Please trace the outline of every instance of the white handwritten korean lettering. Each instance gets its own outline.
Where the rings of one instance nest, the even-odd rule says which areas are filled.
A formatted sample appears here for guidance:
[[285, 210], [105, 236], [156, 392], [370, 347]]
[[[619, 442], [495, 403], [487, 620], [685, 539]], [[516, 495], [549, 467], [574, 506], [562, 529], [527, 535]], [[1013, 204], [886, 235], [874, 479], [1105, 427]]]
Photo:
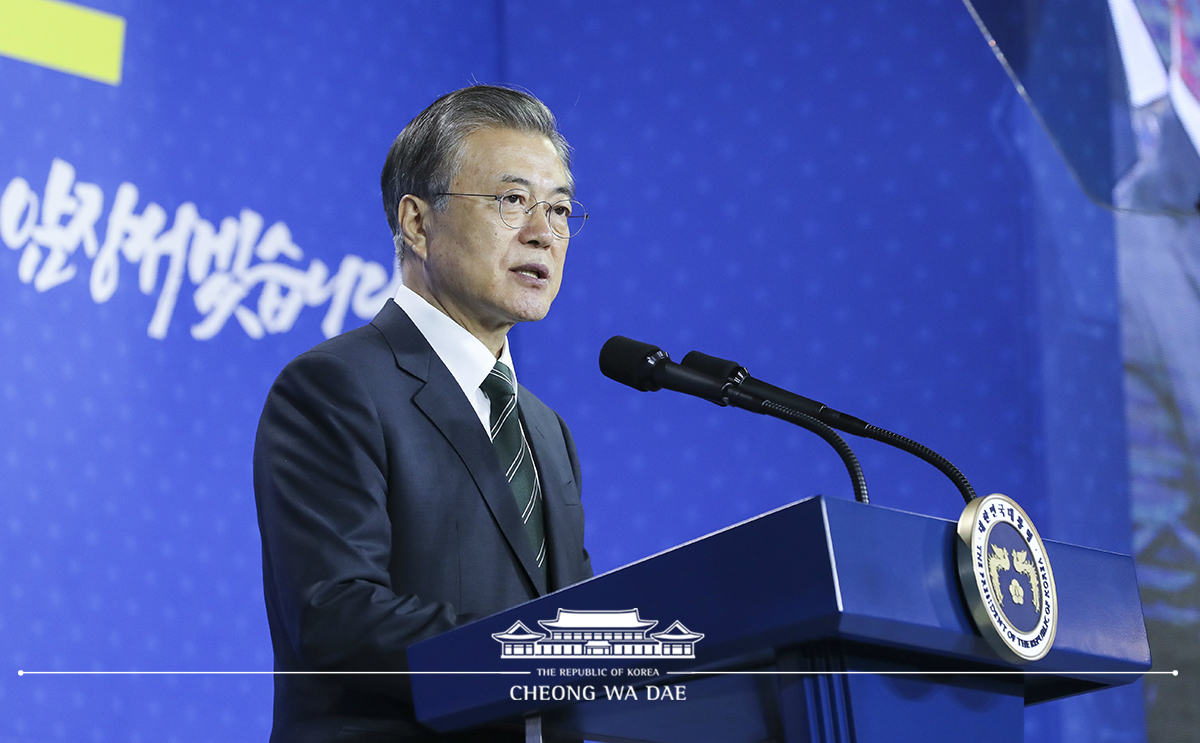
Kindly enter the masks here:
[[237, 217], [224, 217], [217, 226], [200, 216], [194, 202], [179, 204], [168, 227], [168, 212], [153, 201], [138, 210], [139, 188], [124, 181], [117, 188], [100, 242], [97, 230], [104, 204], [103, 192], [98, 185], [76, 180], [76, 170], [69, 162], [54, 159], [41, 199], [24, 177], [12, 177], [0, 197], [0, 238], [11, 250], [20, 251], [18, 279], [42, 293], [74, 279], [80, 266], [78, 250], [91, 262], [89, 293], [96, 304], [107, 302], [118, 291], [123, 263], [136, 265], [138, 289], [147, 296], [157, 291], [156, 305], [147, 330], [150, 338], [165, 339], [186, 279], [193, 285], [192, 302], [202, 318], [189, 329], [193, 338], [201, 341], [215, 337], [233, 316], [251, 338], [290, 331], [304, 308], [329, 304], [320, 328], [327, 338], [341, 332], [348, 310], [364, 320], [373, 316], [397, 287], [398, 273], [355, 255], [345, 255], [333, 276], [325, 263], [315, 258], [303, 267], [304, 253], [283, 221], [266, 226], [262, 215], [245, 207]]

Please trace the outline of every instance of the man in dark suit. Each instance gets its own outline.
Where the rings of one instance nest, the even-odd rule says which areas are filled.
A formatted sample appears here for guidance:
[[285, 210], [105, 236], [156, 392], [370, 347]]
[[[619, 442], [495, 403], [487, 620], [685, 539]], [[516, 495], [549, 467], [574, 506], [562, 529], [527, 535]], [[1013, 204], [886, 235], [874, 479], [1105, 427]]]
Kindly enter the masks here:
[[[254, 483], [263, 548], [265, 596], [277, 671], [405, 671], [409, 644], [592, 576], [584, 545], [579, 466], [570, 434], [562, 419], [515, 382], [506, 334], [515, 323], [542, 319], [558, 292], [568, 239], [586, 218], [573, 196], [568, 149], [548, 109], [531, 95], [503, 88], [473, 86], [440, 98], [407, 126], [393, 144], [382, 174], [384, 205], [394, 237], [404, 285], [368, 325], [321, 344], [288, 364], [271, 389], [261, 418], [255, 450]], [[278, 674], [272, 741], [443, 740], [415, 722], [408, 677], [402, 674]], [[494, 730], [454, 740], [497, 740]]]

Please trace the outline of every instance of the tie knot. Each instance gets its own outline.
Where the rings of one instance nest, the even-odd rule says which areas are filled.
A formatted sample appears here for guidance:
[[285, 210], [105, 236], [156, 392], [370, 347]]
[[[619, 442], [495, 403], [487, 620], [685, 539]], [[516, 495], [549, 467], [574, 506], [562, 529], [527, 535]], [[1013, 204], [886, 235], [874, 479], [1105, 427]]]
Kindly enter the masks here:
[[515, 387], [511, 370], [501, 362], [497, 361], [494, 366], [480, 386], [489, 399], [494, 402], [515, 396]]

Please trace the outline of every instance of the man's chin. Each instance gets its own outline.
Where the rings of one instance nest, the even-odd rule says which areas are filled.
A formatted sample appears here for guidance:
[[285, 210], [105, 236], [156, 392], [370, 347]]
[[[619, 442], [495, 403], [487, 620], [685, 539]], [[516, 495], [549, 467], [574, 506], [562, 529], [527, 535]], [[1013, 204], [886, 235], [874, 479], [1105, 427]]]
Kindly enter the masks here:
[[512, 318], [514, 323], [539, 321], [548, 314], [553, 299], [548, 301], [539, 296], [518, 303], [510, 308]]
[[526, 322], [535, 322], [544, 319], [547, 315], [550, 307], [546, 307], [536, 311], [523, 312], [515, 316], [514, 323], [515, 324]]

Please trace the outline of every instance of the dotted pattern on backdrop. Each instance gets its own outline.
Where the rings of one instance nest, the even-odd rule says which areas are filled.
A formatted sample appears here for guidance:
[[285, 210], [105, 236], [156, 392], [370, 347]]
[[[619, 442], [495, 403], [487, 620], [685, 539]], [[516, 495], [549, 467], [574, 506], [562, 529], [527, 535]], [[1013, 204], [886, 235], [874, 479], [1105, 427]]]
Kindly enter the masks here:
[[[692, 348], [738, 359], [756, 375], [925, 442], [958, 463], [982, 491], [1006, 491], [1026, 504], [1048, 538], [1058, 535], [1044, 448], [1043, 312], [1055, 311], [1038, 286], [1062, 276], [1040, 268], [1033, 199], [1055, 202], [1059, 181], [1035, 193], [1025, 152], [1012, 143], [1010, 85], [960, 3], [951, 0], [786, 7], [773, 3], [549, 4], [536, 12], [514, 3], [288, 4], [174, 6], [128, 0], [94, 5], [130, 19], [124, 83], [113, 89], [0, 57], [0, 181], [21, 174], [39, 189], [52, 158], [64, 157], [109, 196], [126, 179], [169, 210], [193, 200], [203, 216], [235, 214], [245, 205], [288, 225], [307, 254], [332, 265], [347, 252], [385, 262], [391, 246], [378, 204], [377, 172], [395, 131], [432, 98], [475, 77], [522, 83], [551, 104], [576, 149], [576, 178], [594, 220], [573, 244], [564, 288], [548, 320], [513, 333], [519, 376], [571, 423], [583, 458], [589, 541], [597, 570], [608, 569], [815, 492], [849, 497], [848, 479], [837, 458], [814, 437], [784, 424], [669, 393], [635, 393], [599, 376], [595, 356], [606, 337], [618, 333], [658, 343], [678, 358]], [[43, 294], [16, 280], [18, 253], [0, 247], [0, 484], [1, 656], [13, 669], [268, 669], [270, 665], [250, 479], [254, 427], [268, 386], [287, 359], [321, 339], [318, 315], [303, 315], [292, 332], [252, 342], [233, 327], [205, 344], [191, 340], [182, 322], [160, 342], [145, 337], [153, 305], [130, 285], [97, 306], [80, 280]], [[261, 679], [18, 679], [0, 675], [0, 736], [21, 740], [263, 740], [269, 723], [270, 684]], [[956, 491], [929, 467], [875, 443], [854, 441], [878, 504], [953, 518], [960, 507]], [[1102, 340], [1070, 369], [1082, 391], [1108, 384], [1106, 370], [1093, 377], [1086, 359], [1107, 356]], [[1093, 488], [1099, 503], [1117, 495], [1100, 480]], [[1072, 461], [1088, 463], [1085, 439]]]

